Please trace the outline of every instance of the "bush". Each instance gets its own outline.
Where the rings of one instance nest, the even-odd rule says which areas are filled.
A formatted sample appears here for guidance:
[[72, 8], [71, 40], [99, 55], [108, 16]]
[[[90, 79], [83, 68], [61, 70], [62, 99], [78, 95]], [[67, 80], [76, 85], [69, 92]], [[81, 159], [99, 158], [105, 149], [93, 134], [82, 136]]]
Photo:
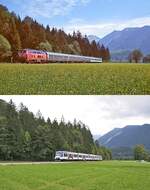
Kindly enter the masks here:
[[47, 41], [46, 42], [42, 42], [38, 45], [37, 49], [42, 50], [48, 51], [52, 51], [52, 47], [50, 43]]
[[11, 52], [11, 46], [9, 42], [4, 36], [0, 35], [0, 61], [9, 61], [12, 53]]

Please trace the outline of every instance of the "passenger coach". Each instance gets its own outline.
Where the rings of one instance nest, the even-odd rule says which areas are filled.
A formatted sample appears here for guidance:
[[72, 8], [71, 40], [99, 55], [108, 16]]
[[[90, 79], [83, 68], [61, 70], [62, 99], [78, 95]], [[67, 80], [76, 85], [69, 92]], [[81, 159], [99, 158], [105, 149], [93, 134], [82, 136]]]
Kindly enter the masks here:
[[102, 157], [101, 155], [97, 155], [89, 154], [79, 153], [64, 151], [56, 151], [55, 158], [56, 161], [102, 161]]
[[59, 53], [50, 52], [38, 50], [29, 49], [25, 49], [18, 52], [18, 57], [19, 61], [29, 63], [43, 63], [60, 62], [58, 63], [64, 62], [68, 63], [71, 62], [75, 63], [79, 62], [84, 63], [102, 63], [102, 58], [94, 57], [85, 56], [75, 55]]

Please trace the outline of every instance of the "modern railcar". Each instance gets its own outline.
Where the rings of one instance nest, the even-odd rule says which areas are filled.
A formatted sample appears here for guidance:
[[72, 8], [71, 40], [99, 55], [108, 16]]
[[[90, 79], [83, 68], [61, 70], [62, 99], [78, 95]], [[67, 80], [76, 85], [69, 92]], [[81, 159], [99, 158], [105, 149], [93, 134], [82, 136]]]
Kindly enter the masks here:
[[64, 151], [56, 151], [55, 158], [56, 161], [102, 161], [102, 157], [101, 155], [97, 155], [89, 154], [79, 153]]
[[93, 57], [85, 56], [75, 55], [59, 53], [43, 51], [41, 50], [25, 49], [18, 52], [19, 60], [23, 62], [32, 63], [42, 63], [61, 62], [59, 63], [64, 62], [70, 63], [71, 62], [75, 63], [79, 62], [87, 63], [102, 63], [102, 58]]

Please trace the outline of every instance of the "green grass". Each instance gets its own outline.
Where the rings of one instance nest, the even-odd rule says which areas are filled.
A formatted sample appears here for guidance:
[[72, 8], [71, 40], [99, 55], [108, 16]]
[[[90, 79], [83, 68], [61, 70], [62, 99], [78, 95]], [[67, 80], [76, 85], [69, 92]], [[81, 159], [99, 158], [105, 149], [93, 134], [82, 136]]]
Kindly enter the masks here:
[[126, 162], [121, 162], [113, 161], [111, 162], [96, 162], [84, 163], [82, 162], [76, 163], [37, 165], [27, 165], [5, 166], [0, 166], [0, 190], [150, 190], [150, 164], [146, 163]]
[[62, 95], [68, 94], [69, 95], [79, 94], [84, 95], [82, 94], [91, 95], [89, 94], [98, 95], [115, 95], [119, 94], [138, 95], [150, 94], [150, 64], [92, 64], [60, 64], [38, 65], [16, 64], [0, 64], [0, 95], [8, 94], [17, 94], [28, 95], [32, 94], [47, 95], [51, 94]]

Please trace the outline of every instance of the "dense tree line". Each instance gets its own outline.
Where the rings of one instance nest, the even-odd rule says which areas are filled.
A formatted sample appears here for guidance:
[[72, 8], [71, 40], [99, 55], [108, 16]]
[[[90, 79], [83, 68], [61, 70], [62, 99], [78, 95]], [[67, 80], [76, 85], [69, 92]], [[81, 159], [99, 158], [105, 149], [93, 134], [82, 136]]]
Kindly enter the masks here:
[[87, 153], [100, 154], [102, 155], [104, 159], [111, 159], [111, 152], [107, 149], [105, 147], [101, 147], [94, 142], [92, 135], [90, 131], [87, 126], [82, 123], [75, 120], [73, 123], [64, 121], [63, 116], [59, 123], [56, 119], [52, 122], [49, 117], [46, 122], [39, 110], [36, 116], [28, 110], [28, 108], [21, 103], [18, 109], [12, 101], [12, 100], [8, 103], [0, 99], [0, 160], [29, 160], [36, 161], [40, 160], [44, 161], [49, 160], [54, 160], [54, 155], [56, 150], [63, 150], [79, 152]]
[[[110, 54], [109, 49], [104, 47], [104, 45], [97, 44], [94, 40], [91, 44], [86, 36], [83, 36], [79, 31], [75, 32], [72, 33], [74, 34], [67, 34], [61, 29], [51, 28], [48, 26], [45, 27], [37, 22], [37, 21], [29, 17], [25, 17], [22, 21], [18, 15], [17, 17], [15, 13], [10, 13], [7, 8], [2, 5], [0, 5], [0, 33], [7, 42], [4, 47], [0, 49], [0, 54], [6, 51], [11, 46], [12, 55], [15, 55], [15, 52], [20, 49], [28, 48], [45, 50], [49, 51], [67, 53], [71, 54], [75, 54], [87, 56], [102, 57], [104, 61], [108, 61], [110, 58]], [[0, 57], [1, 61], [3, 57]], [[1, 42], [1, 37], [0, 39], [0, 44]], [[7, 58], [9, 55], [8, 53]]]

